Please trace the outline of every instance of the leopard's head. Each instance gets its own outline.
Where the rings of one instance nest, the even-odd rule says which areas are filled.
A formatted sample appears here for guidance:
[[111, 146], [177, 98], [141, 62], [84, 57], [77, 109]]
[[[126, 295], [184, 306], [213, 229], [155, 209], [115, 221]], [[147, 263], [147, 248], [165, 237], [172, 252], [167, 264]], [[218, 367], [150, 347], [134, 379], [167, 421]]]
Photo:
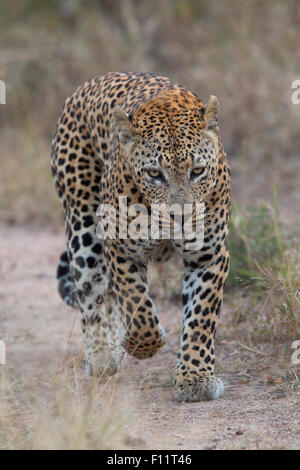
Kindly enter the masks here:
[[136, 186], [151, 204], [185, 204], [193, 202], [203, 203], [215, 186], [218, 167], [219, 139], [218, 124], [218, 100], [213, 94], [209, 99], [206, 106], [191, 92], [178, 88], [177, 92], [172, 90], [162, 94], [148, 101], [143, 105], [131, 116], [126, 115], [122, 109], [118, 108], [115, 113], [116, 128], [120, 142], [121, 153], [134, 178]]

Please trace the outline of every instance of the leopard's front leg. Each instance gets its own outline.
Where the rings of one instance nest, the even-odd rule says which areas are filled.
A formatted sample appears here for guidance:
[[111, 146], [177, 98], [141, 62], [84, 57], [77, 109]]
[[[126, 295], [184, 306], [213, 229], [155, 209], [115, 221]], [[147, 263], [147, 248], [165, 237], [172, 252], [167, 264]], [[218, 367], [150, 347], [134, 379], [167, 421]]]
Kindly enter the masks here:
[[110, 273], [110, 281], [117, 302], [122, 315], [123, 326], [122, 345], [129, 353], [139, 359], [144, 359], [153, 356], [157, 351], [161, 347], [165, 344], [165, 333], [157, 315], [154, 304], [148, 293], [147, 274], [147, 267], [137, 259], [129, 259], [120, 251], [115, 249], [116, 245], [110, 244], [108, 248], [107, 255]]
[[214, 375], [215, 356], [214, 351], [214, 339], [222, 301], [224, 284], [227, 277], [229, 265], [229, 254], [225, 246], [209, 263], [203, 261], [206, 255], [198, 255], [198, 261], [187, 262], [183, 285], [183, 327], [179, 351], [177, 357], [177, 363], [174, 386], [175, 397], [180, 401], [195, 401], [216, 399], [222, 395], [224, 389], [222, 381]]

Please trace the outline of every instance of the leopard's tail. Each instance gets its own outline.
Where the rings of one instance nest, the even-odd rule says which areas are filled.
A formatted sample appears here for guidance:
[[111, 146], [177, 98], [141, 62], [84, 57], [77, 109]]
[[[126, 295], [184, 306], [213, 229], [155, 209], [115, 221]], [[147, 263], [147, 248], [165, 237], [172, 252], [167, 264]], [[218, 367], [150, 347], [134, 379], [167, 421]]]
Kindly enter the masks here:
[[59, 294], [66, 304], [75, 308], [79, 307], [76, 287], [71, 274], [70, 270], [70, 266], [68, 252], [66, 249], [61, 255], [58, 266], [57, 271], [57, 286]]

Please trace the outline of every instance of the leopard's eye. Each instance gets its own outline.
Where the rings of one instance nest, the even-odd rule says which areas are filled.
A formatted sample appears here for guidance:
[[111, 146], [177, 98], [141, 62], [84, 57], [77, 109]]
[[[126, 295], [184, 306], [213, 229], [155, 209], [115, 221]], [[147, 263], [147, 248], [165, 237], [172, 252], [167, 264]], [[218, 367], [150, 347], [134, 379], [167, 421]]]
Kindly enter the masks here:
[[159, 170], [155, 169], [150, 169], [149, 168], [148, 173], [150, 176], [150, 177], [155, 178], [163, 178], [163, 176], [161, 172]]
[[191, 178], [195, 178], [201, 175], [205, 172], [205, 167], [196, 167], [192, 170], [191, 174]]

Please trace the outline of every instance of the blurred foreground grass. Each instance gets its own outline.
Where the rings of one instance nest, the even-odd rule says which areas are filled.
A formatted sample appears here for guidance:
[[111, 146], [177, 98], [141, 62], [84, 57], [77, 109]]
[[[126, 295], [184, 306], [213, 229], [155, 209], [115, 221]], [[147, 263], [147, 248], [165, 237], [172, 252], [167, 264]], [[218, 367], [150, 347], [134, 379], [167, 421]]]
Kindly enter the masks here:
[[137, 447], [143, 446], [143, 441], [137, 438], [133, 439], [130, 428], [130, 424], [133, 414], [134, 399], [128, 393], [122, 392], [113, 379], [102, 380], [101, 386], [96, 379], [87, 381], [78, 376], [79, 372], [78, 367], [70, 362], [63, 370], [59, 367], [54, 368], [48, 381], [40, 383], [38, 376], [31, 381], [24, 377], [17, 377], [5, 372], [4, 368], [0, 368], [0, 450], [32, 449], [37, 450], [66, 450], [125, 449], [132, 446], [133, 441]]

